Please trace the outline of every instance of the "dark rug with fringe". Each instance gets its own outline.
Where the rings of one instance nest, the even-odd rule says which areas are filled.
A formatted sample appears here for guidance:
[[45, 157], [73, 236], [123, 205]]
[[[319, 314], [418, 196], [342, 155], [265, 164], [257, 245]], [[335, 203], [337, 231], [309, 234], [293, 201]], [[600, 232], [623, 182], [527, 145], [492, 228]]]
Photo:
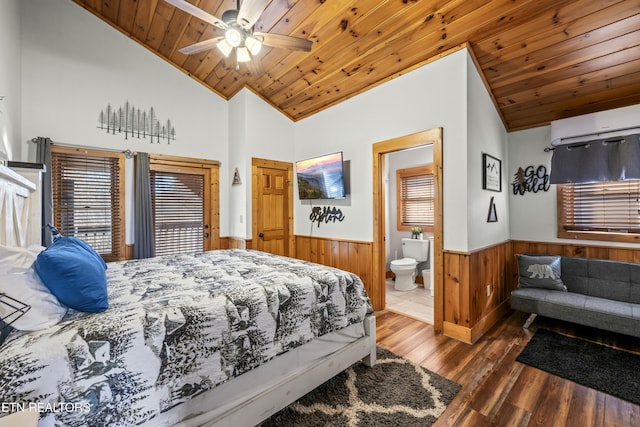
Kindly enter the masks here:
[[372, 369], [359, 362], [309, 393], [262, 423], [260, 427], [273, 427], [294, 426], [298, 427], [319, 426], [371, 427], [376, 426], [429, 426], [441, 415], [460, 389], [460, 385], [413, 363], [385, 349], [377, 347], [377, 363]]
[[516, 359], [518, 361], [588, 387], [625, 400], [640, 405], [640, 355], [616, 349], [577, 338], [573, 338], [543, 329], [538, 329], [530, 341]]

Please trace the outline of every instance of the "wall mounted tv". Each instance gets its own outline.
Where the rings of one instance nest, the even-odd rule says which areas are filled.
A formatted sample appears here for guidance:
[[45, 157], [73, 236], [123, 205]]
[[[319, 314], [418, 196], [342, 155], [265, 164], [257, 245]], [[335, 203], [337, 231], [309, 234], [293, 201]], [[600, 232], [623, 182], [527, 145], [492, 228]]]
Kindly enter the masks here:
[[338, 199], [345, 198], [346, 192], [345, 187], [344, 170], [342, 152], [334, 153], [296, 162], [296, 171], [299, 195], [300, 200], [311, 199]]

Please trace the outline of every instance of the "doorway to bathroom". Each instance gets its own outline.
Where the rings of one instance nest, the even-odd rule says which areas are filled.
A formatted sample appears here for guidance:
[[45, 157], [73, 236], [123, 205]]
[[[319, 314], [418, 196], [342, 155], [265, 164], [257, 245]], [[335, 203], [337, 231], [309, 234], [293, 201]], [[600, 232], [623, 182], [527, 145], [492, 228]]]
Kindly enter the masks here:
[[385, 223], [385, 267], [386, 309], [432, 324], [434, 319], [433, 288], [431, 269], [433, 262], [433, 234], [434, 210], [433, 143], [386, 153], [384, 165]]
[[[443, 232], [442, 215], [442, 128], [437, 128], [373, 144], [374, 206], [374, 231], [372, 289], [372, 301], [375, 307], [390, 309], [433, 324], [436, 331], [442, 331], [443, 324], [442, 253]], [[397, 187], [393, 185], [391, 176], [396, 174], [395, 163], [402, 164], [407, 157], [415, 157], [420, 165], [430, 165], [433, 182], [433, 229], [422, 232], [422, 239], [428, 239], [430, 253], [427, 260], [419, 262], [413, 274], [419, 285], [415, 290], [397, 290], [394, 281], [387, 278], [396, 274], [386, 274], [391, 271], [390, 260], [406, 258], [401, 255], [401, 246], [402, 238], [411, 238], [411, 231], [398, 226], [396, 216], [390, 213], [394, 208], [390, 202], [397, 192]], [[412, 169], [410, 163], [405, 163], [403, 169]], [[407, 289], [406, 279], [400, 289]], [[424, 276], [421, 270], [426, 270]]]

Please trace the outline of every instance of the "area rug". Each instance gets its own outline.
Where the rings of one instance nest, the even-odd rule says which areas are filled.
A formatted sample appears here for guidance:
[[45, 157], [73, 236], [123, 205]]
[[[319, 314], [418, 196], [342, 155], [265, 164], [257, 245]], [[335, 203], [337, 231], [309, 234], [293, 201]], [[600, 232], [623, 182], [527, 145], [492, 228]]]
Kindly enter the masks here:
[[262, 427], [271, 427], [294, 426], [298, 427], [319, 426], [369, 427], [378, 426], [429, 426], [441, 415], [460, 389], [460, 385], [413, 363], [385, 349], [377, 347], [377, 363], [372, 369], [360, 363], [354, 365], [276, 414], [261, 424]]
[[588, 387], [625, 400], [640, 405], [640, 355], [616, 349], [581, 339], [569, 337], [544, 329], [539, 329], [516, 359], [518, 361]]

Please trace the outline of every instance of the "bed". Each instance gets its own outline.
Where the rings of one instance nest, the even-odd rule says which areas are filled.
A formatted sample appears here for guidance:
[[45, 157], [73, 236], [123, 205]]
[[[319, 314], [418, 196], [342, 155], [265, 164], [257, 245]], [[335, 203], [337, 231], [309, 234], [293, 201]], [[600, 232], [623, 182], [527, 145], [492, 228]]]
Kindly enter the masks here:
[[[13, 331], [0, 349], [0, 402], [14, 403], [12, 412], [36, 410], [40, 413], [40, 425], [183, 425], [255, 425], [359, 360], [371, 365], [375, 363], [375, 319], [362, 282], [352, 273], [303, 261], [250, 250], [233, 249], [110, 263], [107, 268], [109, 308], [101, 313], [86, 313], [69, 310], [58, 324], [36, 331]], [[0, 170], [0, 187], [6, 183]]]

